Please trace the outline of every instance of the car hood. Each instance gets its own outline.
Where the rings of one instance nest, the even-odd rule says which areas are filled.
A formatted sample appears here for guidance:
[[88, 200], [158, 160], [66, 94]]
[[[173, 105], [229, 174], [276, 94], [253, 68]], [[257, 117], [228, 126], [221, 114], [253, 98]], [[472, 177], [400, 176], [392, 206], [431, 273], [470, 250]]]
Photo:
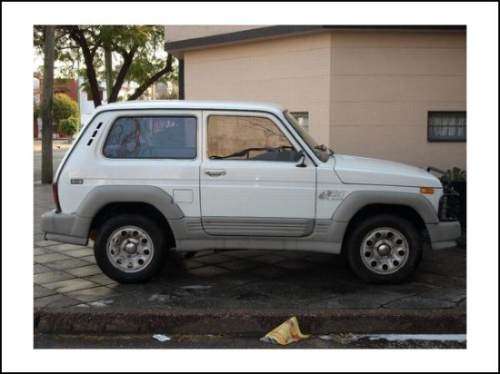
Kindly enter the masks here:
[[339, 177], [343, 183], [356, 184], [388, 185], [397, 186], [432, 187], [438, 188], [442, 187], [441, 183], [438, 178], [421, 168], [400, 163], [389, 161], [371, 158], [347, 155], [335, 154], [335, 170]]

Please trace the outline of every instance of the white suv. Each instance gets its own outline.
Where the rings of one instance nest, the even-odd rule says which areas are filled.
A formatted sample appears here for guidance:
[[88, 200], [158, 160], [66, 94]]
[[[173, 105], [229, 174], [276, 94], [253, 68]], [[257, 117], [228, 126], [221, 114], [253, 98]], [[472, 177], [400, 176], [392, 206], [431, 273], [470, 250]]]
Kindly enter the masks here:
[[378, 283], [402, 281], [414, 271], [421, 259], [423, 243], [429, 242], [434, 249], [450, 247], [460, 235], [460, 226], [450, 213], [449, 197], [436, 177], [422, 169], [394, 162], [337, 154], [316, 142], [298, 126], [292, 115], [278, 106], [252, 103], [177, 101], [129, 102], [101, 106], [81, 132], [59, 167], [53, 187], [56, 209], [43, 215], [42, 224], [46, 239], [83, 245], [93, 238], [97, 263], [106, 275], [120, 282], [140, 282], [151, 278], [162, 267], [167, 249], [190, 252], [208, 249], [257, 249], [314, 251], [345, 255], [353, 271], [364, 280]]

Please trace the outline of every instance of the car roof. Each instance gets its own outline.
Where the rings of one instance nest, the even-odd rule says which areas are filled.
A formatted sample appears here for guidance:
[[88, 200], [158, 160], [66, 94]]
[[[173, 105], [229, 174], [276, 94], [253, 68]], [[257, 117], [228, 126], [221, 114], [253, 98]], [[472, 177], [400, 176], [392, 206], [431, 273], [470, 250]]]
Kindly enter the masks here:
[[257, 111], [263, 111], [278, 114], [282, 113], [284, 108], [276, 104], [259, 102], [220, 101], [177, 100], [148, 100], [146, 101], [129, 101], [119, 102], [103, 105], [96, 109], [96, 113], [109, 110], [124, 110], [147, 109], [182, 109], [215, 110], [234, 110]]

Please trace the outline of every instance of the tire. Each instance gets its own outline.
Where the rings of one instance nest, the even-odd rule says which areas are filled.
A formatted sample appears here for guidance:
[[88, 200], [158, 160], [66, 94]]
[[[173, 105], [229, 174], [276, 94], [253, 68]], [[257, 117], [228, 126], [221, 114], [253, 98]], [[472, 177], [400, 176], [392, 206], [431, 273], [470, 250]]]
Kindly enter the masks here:
[[422, 240], [416, 227], [410, 221], [394, 215], [385, 214], [370, 217], [357, 224], [347, 238], [346, 253], [347, 260], [352, 271], [363, 280], [370, 283], [399, 283], [405, 281], [416, 269], [422, 257]]
[[100, 228], [95, 241], [94, 252], [97, 264], [107, 276], [120, 283], [141, 283], [149, 280], [160, 271], [164, 263], [166, 255], [166, 243], [164, 233], [156, 222], [144, 216], [136, 214], [121, 214], [108, 219]]

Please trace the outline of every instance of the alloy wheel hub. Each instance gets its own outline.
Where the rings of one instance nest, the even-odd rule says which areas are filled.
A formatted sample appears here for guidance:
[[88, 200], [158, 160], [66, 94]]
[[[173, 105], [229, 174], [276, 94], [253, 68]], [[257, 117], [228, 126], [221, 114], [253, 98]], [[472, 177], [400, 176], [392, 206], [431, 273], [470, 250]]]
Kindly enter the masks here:
[[392, 249], [391, 250], [391, 246], [385, 243], [381, 243], [383, 244], [378, 245], [377, 250], [378, 254], [382, 256], [386, 256], [389, 255]]
[[383, 275], [395, 273], [405, 265], [409, 257], [410, 248], [408, 240], [403, 233], [392, 227], [381, 227], [372, 230], [366, 234], [362, 241], [360, 248], [360, 253], [361, 259], [365, 267], [372, 272], [378, 274]]
[[107, 243], [107, 256], [112, 265], [122, 271], [130, 273], [141, 271], [151, 263], [155, 250], [153, 241], [147, 232], [142, 228], [135, 226], [123, 226], [114, 231], [110, 236]]
[[124, 242], [122, 245], [122, 249], [129, 254], [133, 254], [137, 252], [137, 241], [135, 241], [135, 242], [130, 239], [126, 240], [128, 241], [124, 241]]

